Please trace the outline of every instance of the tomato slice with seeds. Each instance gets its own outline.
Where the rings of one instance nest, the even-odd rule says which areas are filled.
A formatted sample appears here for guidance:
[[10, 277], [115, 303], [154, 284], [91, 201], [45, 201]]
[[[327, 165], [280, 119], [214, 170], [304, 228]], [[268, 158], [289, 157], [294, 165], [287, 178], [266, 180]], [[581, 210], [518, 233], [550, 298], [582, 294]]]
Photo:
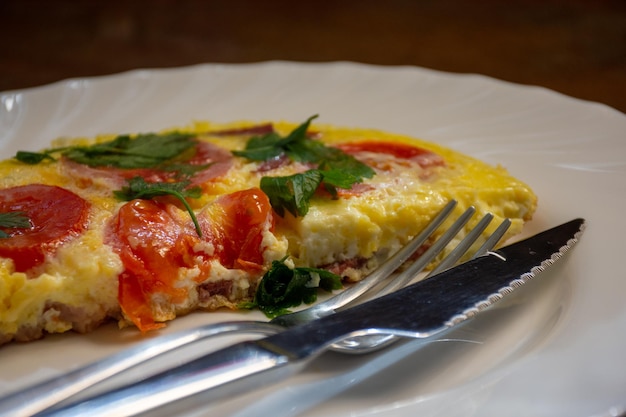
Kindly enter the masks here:
[[55, 251], [58, 246], [79, 234], [87, 227], [90, 204], [84, 199], [72, 192], [61, 187], [38, 184], [24, 185], [0, 190], [0, 212], [23, 212], [30, 222], [31, 228], [20, 228], [2, 229], [10, 236], [0, 240], [0, 256], [13, 259], [16, 271], [24, 272], [43, 263], [46, 255]]
[[155, 322], [151, 307], [151, 295], [158, 293], [166, 294], [173, 303], [182, 301], [187, 294], [183, 289], [175, 288], [175, 281], [178, 276], [179, 268], [192, 266], [184, 256], [190, 253], [195, 242], [193, 236], [195, 230], [182, 223], [172, 215], [170, 208], [165, 204], [149, 200], [134, 200], [121, 207], [114, 221], [110, 226], [110, 232], [106, 239], [118, 252], [125, 268], [119, 278], [118, 299], [125, 314], [142, 330], [152, 330], [163, 326]]
[[254, 188], [222, 196], [216, 200], [214, 204], [210, 205], [204, 209], [199, 218], [204, 218], [204, 233], [220, 243], [216, 247], [216, 252], [221, 264], [228, 268], [234, 268], [248, 270], [259, 270], [263, 264], [263, 254], [260, 249], [263, 238], [263, 229], [268, 227], [273, 230], [274, 222], [271, 205], [267, 196], [259, 189]]
[[119, 278], [119, 302], [126, 316], [143, 332], [161, 327], [152, 309], [153, 296], [166, 297], [170, 303], [183, 303], [187, 296], [187, 290], [177, 285], [183, 269], [193, 270], [195, 282], [202, 283], [210, 273], [210, 260], [218, 260], [225, 267], [231, 269], [242, 269], [254, 274], [263, 270], [263, 230], [273, 228], [273, 218], [269, 200], [261, 190], [255, 188], [220, 197], [197, 215], [203, 234], [200, 238], [186, 212], [171, 204], [154, 200], [134, 200], [122, 206], [110, 225], [106, 240], [119, 253], [125, 269]]

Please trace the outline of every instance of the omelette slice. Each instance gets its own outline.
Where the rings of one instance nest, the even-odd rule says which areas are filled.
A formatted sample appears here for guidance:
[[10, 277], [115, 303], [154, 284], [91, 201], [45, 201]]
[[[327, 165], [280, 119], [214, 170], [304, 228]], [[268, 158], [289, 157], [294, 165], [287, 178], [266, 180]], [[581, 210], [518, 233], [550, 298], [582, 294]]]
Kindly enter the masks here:
[[235, 309], [259, 305], [258, 288], [277, 267], [305, 274], [302, 302], [313, 302], [315, 287], [336, 288], [338, 280], [355, 283], [419, 232], [448, 201], [455, 198], [459, 214], [472, 204], [479, 214], [465, 227], [468, 231], [486, 212], [495, 215], [494, 226], [507, 217], [513, 221], [506, 238], [519, 233], [536, 208], [536, 197], [527, 185], [509, 175], [503, 167], [494, 167], [436, 144], [380, 131], [313, 125], [314, 116], [301, 125], [285, 122], [216, 124], [204, 121], [159, 133], [128, 135], [104, 135], [96, 138], [58, 139], [51, 148], [40, 152], [22, 152], [0, 165], [0, 343], [35, 340], [48, 333], [87, 332], [110, 320], [145, 331], [161, 328], [168, 321], [194, 310]]

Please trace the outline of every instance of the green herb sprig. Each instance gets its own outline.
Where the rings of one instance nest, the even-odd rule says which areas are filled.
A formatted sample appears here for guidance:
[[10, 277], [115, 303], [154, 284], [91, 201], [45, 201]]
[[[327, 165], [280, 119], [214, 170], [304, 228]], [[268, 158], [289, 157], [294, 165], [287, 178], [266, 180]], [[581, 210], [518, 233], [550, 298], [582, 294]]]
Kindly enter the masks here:
[[243, 157], [255, 161], [265, 161], [286, 156], [292, 160], [305, 163], [317, 164], [317, 168], [289, 176], [264, 176], [260, 182], [260, 187], [269, 198], [270, 202], [276, 213], [283, 217], [287, 210], [296, 217], [306, 215], [310, 206], [310, 201], [321, 184], [335, 199], [337, 195], [337, 188], [349, 189], [356, 183], [362, 182], [364, 178], [371, 178], [375, 173], [373, 169], [337, 148], [329, 147], [318, 141], [308, 138], [306, 134], [311, 122], [318, 115], [314, 115], [300, 125], [284, 138], [275, 132], [260, 136], [255, 136], [248, 141], [244, 150], [233, 151], [234, 155]]
[[[0, 227], [5, 228], [30, 228], [31, 224], [29, 218], [27, 217], [25, 212], [19, 211], [13, 212], [6, 212], [0, 213]], [[0, 231], [0, 238], [8, 238], [11, 236], [9, 234], [1, 230]]]
[[36, 165], [46, 160], [51, 161], [55, 161], [55, 159], [52, 155], [58, 152], [58, 149], [52, 149], [50, 150], [41, 152], [19, 151], [15, 154], [15, 159], [23, 163], [31, 165]]
[[163, 134], [148, 133], [135, 136], [123, 135], [118, 136], [112, 140], [87, 146], [74, 146], [55, 148], [39, 152], [18, 151], [15, 156], [18, 161], [29, 164], [37, 164], [46, 160], [55, 161], [58, 154], [73, 161], [93, 167], [114, 167], [128, 169], [158, 167], [182, 155], [196, 145], [193, 135], [179, 132], [172, 132]]
[[272, 266], [261, 280], [253, 301], [249, 303], [241, 303], [240, 308], [258, 308], [269, 318], [288, 313], [290, 307], [295, 307], [303, 303], [310, 304], [316, 301], [318, 287], [328, 292], [342, 288], [341, 278], [337, 275], [323, 269], [311, 268], [291, 268], [286, 265], [283, 260], [273, 261]]
[[193, 210], [185, 198], [197, 198], [201, 197], [201, 189], [198, 187], [187, 188], [189, 185], [189, 181], [163, 183], [165, 182], [150, 183], [146, 182], [142, 177], [135, 177], [127, 181], [127, 185], [120, 190], [114, 191], [114, 195], [119, 199], [123, 201], [129, 201], [135, 199], [150, 199], [160, 196], [170, 195], [180, 200], [188, 212], [192, 220], [199, 237], [202, 237], [202, 232], [196, 216]]

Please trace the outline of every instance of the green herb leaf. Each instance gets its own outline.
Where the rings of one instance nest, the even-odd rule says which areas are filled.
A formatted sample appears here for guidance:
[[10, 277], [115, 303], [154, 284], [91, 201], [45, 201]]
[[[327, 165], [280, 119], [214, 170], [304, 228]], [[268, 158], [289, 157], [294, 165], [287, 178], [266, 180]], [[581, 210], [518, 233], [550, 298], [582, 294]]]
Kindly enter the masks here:
[[295, 307], [303, 303], [310, 304], [316, 301], [318, 287], [330, 292], [342, 288], [341, 277], [325, 270], [314, 268], [289, 268], [282, 260], [273, 262], [269, 271], [265, 274], [260, 282], [253, 303], [241, 303], [240, 308], [252, 308], [257, 307], [269, 317], [273, 317], [290, 312], [289, 307]]
[[94, 167], [114, 167], [127, 169], [161, 167], [175, 161], [197, 145], [193, 135], [179, 132], [172, 132], [163, 134], [140, 134], [133, 138], [127, 135], [121, 135], [108, 142], [98, 143], [88, 146], [71, 146], [51, 149], [40, 152], [17, 151], [15, 158], [19, 161], [29, 164], [37, 164], [47, 160], [55, 161], [54, 154], [60, 154], [76, 162]]
[[[343, 287], [340, 276], [329, 271], [324, 269], [316, 268], [301, 267], [295, 269], [301, 272], [308, 273], [312, 278], [316, 273], [319, 278], [318, 287], [328, 292], [340, 289]], [[308, 284], [310, 286], [311, 282], [310, 280]]]
[[36, 152], [22, 151], [18, 151], [14, 157], [19, 161], [27, 164], [34, 165], [39, 164], [45, 160], [49, 160], [53, 161], [55, 160], [49, 153], [45, 152]]
[[[352, 156], [339, 151], [342, 153], [334, 158], [328, 158], [321, 161], [319, 168], [325, 171], [336, 171], [339, 173], [343, 172], [346, 178], [354, 177], [356, 182], [361, 182], [363, 178], [371, 178], [375, 175], [375, 171], [369, 166], [361, 162]], [[350, 187], [342, 187], [346, 189]]]
[[241, 151], [232, 151], [233, 155], [244, 157], [250, 160], [259, 161], [263, 161], [276, 158], [284, 154], [289, 155], [292, 159], [299, 160], [298, 155], [297, 148], [301, 146], [300, 143], [307, 140], [306, 133], [312, 120], [319, 116], [314, 115], [291, 132], [284, 138], [277, 133], [273, 132], [260, 136], [254, 136], [247, 142], [245, 150]]
[[[30, 228], [31, 224], [29, 219], [24, 212], [20, 211], [13, 212], [8, 212], [0, 213], [0, 227], [5, 228]], [[11, 236], [5, 232], [0, 230], [0, 238], [8, 238]]]
[[281, 156], [284, 152], [283, 145], [284, 140], [278, 133], [273, 132], [265, 135], [252, 137], [246, 144], [246, 149], [241, 151], [232, 151], [233, 155], [244, 157], [247, 159], [255, 161], [263, 161], [275, 158]]
[[340, 169], [330, 169], [332, 170], [321, 171], [323, 174], [323, 180], [325, 184], [330, 185], [341, 188], [348, 189], [354, 184], [360, 181], [360, 177], [351, 174], [351, 173], [339, 170]]
[[135, 177], [127, 181], [128, 185], [117, 191], [114, 191], [114, 195], [119, 199], [123, 201], [129, 201], [135, 199], [151, 199], [158, 196], [171, 195], [177, 198], [184, 205], [190, 216], [194, 224], [198, 236], [202, 237], [202, 232], [195, 214], [192, 208], [186, 200], [186, 198], [197, 198], [201, 197], [201, 189], [198, 187], [188, 188], [189, 181], [166, 183], [148, 183], [141, 177]]
[[337, 188], [343, 188], [348, 189], [365, 178], [371, 178], [375, 173], [373, 169], [337, 148], [329, 147], [318, 141], [308, 138], [306, 134], [311, 122], [318, 115], [314, 115], [300, 125], [283, 139], [277, 132], [251, 138], [243, 151], [233, 151], [233, 154], [255, 161], [262, 161], [276, 158], [286, 155], [292, 160], [305, 163], [318, 164], [317, 169], [312, 169], [303, 173], [282, 177], [262, 177], [260, 184], [261, 188], [269, 198], [272, 206], [278, 215], [283, 216], [286, 210], [296, 216], [303, 216], [309, 211], [310, 201], [318, 187], [322, 184], [333, 197], [337, 198]]
[[321, 183], [324, 175], [318, 170], [310, 170], [303, 173], [280, 177], [262, 177], [260, 183], [260, 188], [268, 197], [273, 208], [281, 217], [284, 216], [286, 210], [296, 217], [306, 215], [310, 206], [310, 200]]
[[299, 140], [291, 141], [286, 147], [288, 156], [293, 160], [307, 163], [319, 163], [323, 161], [336, 159], [345, 155], [342, 151], [336, 148], [328, 147], [321, 142], [304, 136]]
[[128, 169], [156, 167], [179, 156], [196, 145], [196, 142], [191, 134], [173, 132], [165, 134], [141, 134], [134, 138], [126, 135], [117, 136], [114, 140], [85, 147], [72, 147], [65, 151], [63, 155], [76, 162], [95, 167], [108, 166]]
[[162, 170], [174, 173], [175, 178], [181, 180], [189, 179], [195, 175], [195, 174], [208, 168], [212, 165], [212, 163], [199, 165], [184, 163], [177, 163], [169, 163], [161, 167]]

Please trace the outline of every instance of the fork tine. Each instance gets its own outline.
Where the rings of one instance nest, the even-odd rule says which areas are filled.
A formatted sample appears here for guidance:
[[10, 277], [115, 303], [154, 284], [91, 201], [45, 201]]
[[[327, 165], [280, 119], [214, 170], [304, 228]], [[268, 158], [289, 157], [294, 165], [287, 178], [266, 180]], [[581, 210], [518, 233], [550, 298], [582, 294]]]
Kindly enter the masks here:
[[[470, 207], [432, 247], [419, 259], [379, 292], [375, 296], [381, 296], [411, 282], [422, 269], [431, 262], [434, 257], [443, 250], [451, 239], [462, 229], [464, 225], [474, 213], [474, 209]], [[332, 345], [332, 350], [353, 354], [360, 354], [378, 350], [394, 342], [398, 338], [390, 334], [376, 334], [378, 335], [359, 336], [342, 340]], [[462, 256], [468, 252], [474, 243], [492, 221], [494, 216], [489, 212], [467, 234], [449, 254], [426, 277], [436, 274], [454, 265]], [[485, 254], [497, 244], [511, 224], [510, 219], [505, 219], [486, 240], [471, 258]], [[419, 262], [418, 266], [414, 265]]]
[[434, 275], [451, 267], [468, 251], [473, 243], [478, 239], [494, 217], [491, 213], [487, 213], [480, 221], [467, 235], [437, 266], [431, 270], [427, 276]]
[[382, 265], [364, 279], [345, 290], [335, 296], [315, 305], [313, 308], [330, 311], [337, 309], [353, 301], [378, 284], [382, 282], [388, 277], [414, 253], [450, 215], [457, 203], [454, 199], [447, 204], [429, 224], [425, 229], [416, 236], [406, 245], [391, 257], [385, 261]]
[[414, 262], [404, 271], [386, 285], [377, 295], [385, 295], [405, 286], [418, 274], [423, 271], [425, 267], [431, 263], [433, 259], [437, 256], [458, 233], [475, 213], [475, 207], [469, 207], [453, 224], [450, 228], [448, 228], [440, 238], [436, 241]]
[[[481, 220], [463, 239], [435, 268], [428, 273], [426, 277], [430, 277], [454, 266], [462, 256], [468, 252], [473, 244], [480, 236], [493, 219], [494, 216], [489, 212]], [[511, 225], [510, 219], [506, 218], [500, 224], [492, 234], [490, 234], [483, 244], [473, 253], [470, 260], [485, 255], [497, 245]]]
[[476, 252], [471, 258], [475, 258], [487, 254], [487, 252], [494, 248], [502, 238], [508, 229], [511, 225], [511, 220], [507, 218], [508, 219], [503, 220], [501, 224], [497, 228]]

